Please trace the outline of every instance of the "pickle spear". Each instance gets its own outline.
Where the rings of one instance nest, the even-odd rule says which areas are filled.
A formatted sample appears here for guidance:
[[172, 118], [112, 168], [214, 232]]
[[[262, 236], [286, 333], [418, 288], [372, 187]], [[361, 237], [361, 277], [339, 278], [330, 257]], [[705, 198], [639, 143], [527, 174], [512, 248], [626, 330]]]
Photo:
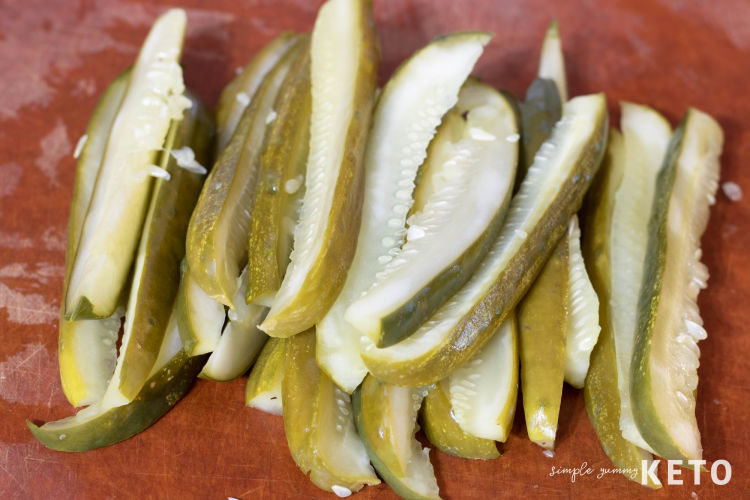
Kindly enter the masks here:
[[285, 340], [285, 354], [282, 387], [282, 401], [285, 432], [291, 454], [297, 465], [306, 475], [309, 471], [311, 481], [321, 489], [332, 491], [343, 488], [356, 492], [367, 484], [379, 484], [378, 480], [370, 466], [368, 457], [354, 425], [350, 396], [342, 391], [318, 368], [315, 358], [315, 331], [311, 330]]
[[45, 446], [54, 450], [72, 452], [86, 451], [120, 442], [146, 429], [173, 407], [188, 391], [205, 361], [205, 356], [193, 357], [186, 356], [182, 346], [174, 313], [169, 322], [157, 360], [143, 387], [134, 400], [124, 405], [116, 406], [101, 400], [88, 407], [81, 410], [74, 416], [37, 426], [30, 422], [26, 422], [33, 435]]
[[[622, 136], [614, 129], [610, 134], [606, 159], [586, 198], [586, 224], [583, 243], [583, 255], [589, 269], [592, 283], [599, 297], [599, 319], [602, 329], [597, 343], [590, 356], [590, 366], [585, 379], [584, 398], [587, 413], [603, 449], [614, 465], [633, 481], [640, 482], [643, 476], [642, 469], [645, 459], [647, 468], [652, 459], [651, 454], [624, 438], [620, 429], [620, 398], [616, 346], [614, 339], [613, 316], [613, 287], [611, 261], [611, 240], [616, 193], [621, 184], [625, 170], [625, 154]], [[659, 487], [646, 475], [648, 487]]]
[[343, 318], [347, 308], [366, 291], [380, 272], [399, 250], [406, 233], [405, 225], [417, 170], [425, 158], [428, 146], [444, 114], [457, 102], [460, 89], [490, 38], [490, 34], [469, 32], [449, 35], [436, 40], [415, 54], [400, 67], [382, 91], [374, 116], [365, 161], [366, 178], [361, 227], [354, 259], [343, 288], [335, 303], [317, 327], [318, 335], [317, 357], [321, 368], [332, 377], [337, 384], [348, 392], [354, 391], [368, 371], [360, 357], [360, 332]]
[[200, 192], [204, 176], [181, 167], [171, 153], [174, 148], [191, 147], [198, 162], [207, 163], [211, 158], [214, 127], [213, 120], [196, 96], [187, 92], [192, 104], [180, 121], [175, 121], [161, 156], [161, 168], [169, 175], [169, 179], [158, 179], [155, 183], [136, 258], [120, 352], [115, 370], [104, 397], [114, 404], [125, 404], [137, 396], [150, 373], [159, 351], [178, 289], [180, 277], [180, 263], [185, 253], [185, 236], [190, 215]]
[[226, 313], [223, 304], [208, 296], [193, 279], [186, 260], [183, 260], [181, 267], [181, 279], [177, 297], [177, 319], [184, 347], [187, 353], [192, 356], [208, 353], [213, 351], [218, 344], [226, 318]]
[[[430, 155], [421, 172], [419, 194], [419, 207], [407, 220], [406, 240], [398, 253], [375, 277], [375, 281], [365, 294], [347, 309], [345, 318], [363, 334], [383, 345], [392, 345], [411, 333], [444, 303], [469, 279], [496, 237], [505, 218], [510, 201], [518, 159], [519, 129], [512, 106], [505, 97], [493, 88], [474, 80], [469, 80], [463, 86], [453, 113], [447, 116], [440, 128], [447, 128], [446, 133], [437, 135], [430, 147]], [[410, 197], [409, 189], [397, 192], [397, 199]]]
[[282, 415], [282, 402], [281, 395], [285, 346], [285, 339], [269, 338], [260, 353], [251, 371], [246, 385], [245, 400], [245, 405], [276, 415]]
[[[117, 356], [116, 344], [121, 323], [119, 311], [107, 319], [69, 321], [64, 318], [65, 300], [63, 296], [60, 312], [58, 360], [63, 391], [70, 403], [76, 407], [92, 404], [102, 396], [115, 368]], [[78, 158], [70, 212], [68, 221], [64, 291], [67, 286], [85, 217], [92, 195], [110, 132], [129, 82], [130, 70], [125, 70], [106, 89], [93, 112], [86, 130], [84, 142]]]
[[357, 428], [372, 463], [380, 475], [393, 490], [397, 494], [405, 499], [439, 499], [439, 491], [433, 468], [429, 458], [429, 449], [422, 447], [415, 437], [417, 415], [427, 391], [422, 388], [413, 389], [395, 386], [379, 381], [371, 376], [367, 376], [360, 387], [352, 395], [354, 414]]
[[562, 44], [557, 20], [553, 20], [548, 27], [543, 44], [538, 71], [538, 77], [544, 79], [550, 79], [554, 81], [557, 87], [561, 101], [564, 105], [568, 100], [568, 93], [567, 82], [564, 58], [562, 50]]
[[700, 290], [706, 287], [708, 270], [701, 260], [700, 239], [709, 220], [709, 206], [714, 203], [719, 176], [719, 158], [723, 144], [723, 132], [715, 120], [701, 111], [690, 108], [672, 137], [666, 158], [657, 180], [646, 255], [646, 262], [638, 305], [637, 325], [630, 385], [634, 417], [641, 435], [657, 454], [667, 459], [700, 460], [702, 453], [699, 431], [695, 415], [695, 397], [698, 381], [699, 349], [696, 343], [706, 337], [696, 300]]
[[478, 438], [505, 442], [511, 430], [515, 413], [518, 389], [519, 366], [517, 321], [513, 313], [492, 337], [472, 359], [454, 372], [447, 380], [447, 386], [455, 420], [463, 431]]
[[287, 337], [308, 329], [320, 321], [341, 290], [353, 257], [360, 221], [364, 175], [362, 162], [375, 97], [379, 51], [370, 1], [354, 0], [330, 0], [321, 7], [312, 33], [311, 59], [312, 112], [310, 120], [310, 144], [305, 177], [305, 191], [299, 219], [294, 232], [294, 247], [288, 268], [268, 314], [260, 328], [272, 336]]
[[639, 447], [653, 451], [641, 435], [634, 420], [630, 392], [631, 366], [637, 326], [638, 300], [647, 263], [647, 247], [649, 236], [649, 221], [652, 215], [653, 201], [657, 193], [657, 179], [667, 151], [671, 135], [671, 126], [659, 113], [645, 106], [628, 103], [621, 103], [621, 126], [623, 142], [623, 161], [622, 178], [612, 201], [611, 226], [606, 234], [611, 280], [610, 315], [617, 359], [617, 377], [620, 394], [620, 427], [623, 437]]
[[276, 115], [265, 138], [260, 164], [259, 180], [250, 224], [248, 250], [249, 281], [245, 298], [248, 303], [253, 301], [270, 305], [275, 294], [278, 290], [287, 267], [292, 245], [293, 232], [304, 191], [305, 168], [309, 146], [311, 101], [310, 64], [310, 51], [307, 45], [299, 54], [280, 91], [274, 107]]
[[431, 386], [423, 402], [420, 412], [420, 420], [425, 433], [429, 441], [440, 450], [455, 456], [463, 458], [488, 460], [501, 456], [494, 441], [495, 440], [480, 438], [464, 432], [454, 416], [454, 408], [452, 407], [445, 381], [441, 381]]
[[448, 376], [476, 353], [508, 316], [529, 287], [566, 229], [570, 218], [579, 208], [583, 197], [603, 158], [608, 129], [608, 117], [603, 94], [576, 97], [566, 104], [562, 118], [555, 127], [551, 137], [542, 146], [511, 204], [507, 220], [488, 254], [472, 277], [457, 294], [410, 337], [390, 347], [379, 348], [363, 339], [365, 346], [362, 357], [371, 373], [379, 379], [398, 385], [417, 386], [429, 384]]
[[267, 127], [267, 118], [271, 112], [279, 90], [304, 40], [298, 39], [289, 47], [280, 45], [279, 50], [287, 49], [276, 65], [269, 71], [244, 112], [229, 143], [220, 154], [205, 184], [190, 221], [187, 238], [187, 259], [191, 276], [207, 295], [232, 308], [241, 272], [247, 261], [247, 237], [258, 177], [259, 158]]
[[252, 58], [242, 70], [222, 91], [216, 111], [217, 135], [217, 152], [221, 152], [229, 142], [245, 110], [261, 84], [264, 78], [278, 62], [283, 55], [298, 41], [298, 36], [291, 32], [284, 32], [266, 45]]
[[186, 26], [186, 15], [182, 9], [171, 9], [156, 20], [131, 71], [127, 89], [111, 131], [83, 226], [65, 297], [65, 318], [71, 320], [109, 317], [114, 313], [131, 267], [147, 208], [153, 179], [153, 164], [164, 142], [172, 120], [179, 119], [190, 102], [183, 94], [184, 86], [179, 60]]
[[268, 338], [268, 336], [257, 328], [267, 311], [265, 307], [253, 304], [245, 304], [244, 297], [246, 291], [248, 268], [246, 267], [240, 277], [240, 286], [234, 299], [235, 309], [229, 309], [227, 313], [227, 321], [215, 349], [210, 356], [199, 376], [203, 378], [219, 381], [227, 381], [232, 380], [244, 374], [250, 367]]

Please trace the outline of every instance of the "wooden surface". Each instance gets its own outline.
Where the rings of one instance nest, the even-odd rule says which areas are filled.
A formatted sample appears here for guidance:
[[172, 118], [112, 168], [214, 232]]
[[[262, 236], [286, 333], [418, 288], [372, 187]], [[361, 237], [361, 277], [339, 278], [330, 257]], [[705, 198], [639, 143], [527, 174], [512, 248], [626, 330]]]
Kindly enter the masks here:
[[[33, 440], [23, 421], [57, 419], [73, 413], [62, 394], [57, 373], [57, 313], [62, 285], [65, 229], [74, 173], [72, 152], [97, 98], [110, 80], [132, 62], [153, 18], [165, 7], [147, 1], [0, 0], [0, 333], [0, 498], [277, 498], [326, 496], [305, 479], [288, 456], [281, 420], [243, 407], [244, 379], [222, 384], [200, 380], [189, 395], [151, 429], [117, 446], [81, 454], [65, 454], [47, 450]], [[606, 90], [615, 125], [618, 100], [632, 100], [657, 107], [674, 125], [690, 104], [715, 115], [727, 133], [721, 180], [738, 182], [747, 196], [735, 203], [719, 192], [703, 242], [704, 259], [711, 272], [710, 287], [699, 298], [709, 338], [702, 342], [697, 414], [707, 460], [728, 459], [733, 467], [732, 481], [724, 487], [713, 486], [707, 473], [696, 487], [686, 474], [684, 486], [668, 486], [655, 494], [617, 475], [579, 478], [572, 484], [569, 476], [549, 476], [552, 467], [610, 467], [586, 416], [581, 392], [565, 388], [556, 453], [551, 459], [527, 441], [520, 414], [501, 458], [485, 463], [460, 460], [433, 451], [440, 487], [446, 498], [488, 498], [534, 494], [566, 498], [639, 497], [738, 498], [748, 491], [750, 385], [748, 381], [750, 262], [749, 212], [750, 104], [747, 88], [750, 71], [750, 3], [740, 0], [675, 2], [661, 1], [560, 2], [526, 1], [374, 1], [384, 61], [380, 77], [386, 77], [403, 58], [441, 32], [479, 28], [497, 33], [478, 66], [478, 75], [521, 96], [534, 75], [543, 31], [552, 16], [560, 20], [572, 95]], [[211, 106], [236, 69], [282, 29], [311, 30], [318, 1], [183, 1], [190, 21], [184, 59], [186, 80]], [[366, 488], [357, 498], [393, 498], [387, 486]]]

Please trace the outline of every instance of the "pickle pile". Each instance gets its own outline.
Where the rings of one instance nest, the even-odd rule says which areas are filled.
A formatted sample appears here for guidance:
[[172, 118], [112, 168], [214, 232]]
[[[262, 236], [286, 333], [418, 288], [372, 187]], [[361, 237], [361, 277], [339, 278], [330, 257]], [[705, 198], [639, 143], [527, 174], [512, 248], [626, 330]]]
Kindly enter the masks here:
[[477, 79], [471, 73], [492, 35], [481, 31], [442, 35], [413, 54], [378, 89], [379, 44], [370, 0], [329, 0], [321, 7], [311, 34], [283, 33], [262, 49], [224, 90], [214, 117], [184, 84], [179, 60], [186, 28], [185, 12], [173, 8], [157, 19], [135, 62], [107, 88], [93, 114], [80, 148], [69, 222], [64, 292], [60, 315], [59, 366], [64, 393], [73, 406], [84, 407], [75, 416], [29, 429], [47, 447], [63, 451], [84, 451], [119, 442], [145, 429], [175, 405], [198, 377], [224, 382], [247, 374], [246, 405], [281, 416], [292, 459], [316, 486], [343, 497], [382, 480], [403, 498], [440, 498], [428, 450], [414, 436], [420, 428], [435, 448], [466, 459], [496, 459], [511, 430], [520, 385], [528, 438], [543, 448], [554, 449], [564, 382], [583, 389], [587, 412], [603, 448], [617, 468], [638, 471], [655, 454], [669, 459], [700, 460], [702, 452], [695, 414], [699, 341], [707, 336], [695, 300], [709, 277], [699, 247], [718, 182], [723, 133], [712, 117], [691, 107], [675, 131], [660, 114], [647, 106], [621, 102], [620, 132], [610, 127], [605, 94], [569, 97], [558, 23], [551, 23], [542, 46], [538, 74], [522, 101]]

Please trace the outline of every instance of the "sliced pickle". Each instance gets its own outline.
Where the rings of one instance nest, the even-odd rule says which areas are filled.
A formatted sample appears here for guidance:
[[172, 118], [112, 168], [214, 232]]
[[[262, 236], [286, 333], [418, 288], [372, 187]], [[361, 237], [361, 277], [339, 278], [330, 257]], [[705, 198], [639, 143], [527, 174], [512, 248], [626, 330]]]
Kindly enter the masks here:
[[[59, 327], [59, 345], [58, 354], [61, 382], [64, 394], [73, 406], [83, 406], [91, 404], [100, 399], [115, 368], [117, 356], [116, 343], [121, 323], [119, 310], [108, 319], [68, 321], [64, 316], [65, 300], [63, 296], [60, 312]], [[78, 158], [70, 212], [68, 221], [64, 291], [67, 286], [85, 217], [92, 195], [110, 132], [128, 85], [130, 74], [129, 68], [117, 77], [106, 89], [93, 112], [86, 130], [84, 142]]]
[[518, 391], [519, 364], [517, 324], [515, 314], [511, 314], [498, 330], [474, 357], [451, 375], [446, 381], [454, 416], [455, 420], [463, 431], [472, 436], [495, 441], [505, 442], [511, 430], [515, 413]]
[[192, 356], [208, 353], [213, 351], [218, 344], [226, 318], [226, 314], [224, 305], [207, 295], [193, 279], [185, 259], [181, 266], [182, 275], [177, 297], [177, 319], [184, 347], [187, 353]]
[[657, 180], [652, 216], [649, 222], [645, 267], [638, 305], [638, 315], [630, 385], [634, 418], [641, 435], [657, 454], [667, 459], [700, 460], [703, 453], [695, 413], [695, 397], [698, 381], [699, 349], [696, 343], [706, 337], [696, 300], [700, 290], [706, 287], [709, 272], [701, 260], [700, 239], [708, 223], [710, 205], [714, 203], [719, 176], [719, 159], [723, 144], [723, 132], [715, 119], [691, 107], [672, 137], [667, 155]]
[[524, 102], [520, 104], [522, 127], [522, 162], [515, 182], [518, 187], [526, 174], [529, 167], [533, 164], [535, 155], [543, 143], [551, 134], [555, 125], [562, 115], [563, 104], [558, 90], [554, 80], [536, 78], [527, 90]]
[[417, 416], [427, 390], [423, 388], [414, 389], [395, 386], [379, 381], [371, 376], [367, 376], [359, 389], [354, 392], [352, 398], [354, 413], [357, 429], [371, 461], [377, 471], [396, 494], [406, 499], [439, 499], [439, 491], [433, 468], [429, 458], [429, 449], [422, 447], [415, 437]]
[[315, 360], [315, 334], [314, 329], [284, 340], [285, 352], [282, 387], [282, 401], [285, 433], [292, 457], [303, 473], [310, 474], [311, 481], [320, 488], [329, 491], [345, 488], [351, 491], [357, 491], [367, 484], [379, 484], [378, 480], [369, 463], [369, 459], [355, 427], [350, 396], [337, 388], [330, 378], [320, 371]]
[[629, 103], [621, 103], [621, 125], [623, 141], [623, 163], [621, 178], [611, 204], [611, 225], [605, 233], [611, 282], [610, 315], [617, 359], [617, 377], [620, 394], [620, 427], [623, 437], [641, 448], [653, 451], [640, 434], [633, 418], [630, 391], [631, 367], [634, 345], [637, 332], [638, 299], [647, 263], [647, 247], [649, 236], [649, 222], [652, 216], [653, 201], [657, 192], [657, 179], [667, 151], [671, 135], [671, 128], [668, 122], [657, 112], [648, 107]]
[[565, 348], [567, 330], [568, 266], [568, 245], [557, 245], [555, 249], [527, 294], [519, 304], [518, 309], [522, 393], [527, 432], [531, 441], [547, 449], [553, 449], [556, 434], [564, 380]]
[[[384, 269], [389, 259], [398, 252], [406, 234], [405, 226], [417, 169], [425, 158], [428, 146], [443, 116], [457, 101], [460, 89], [490, 38], [489, 34], [472, 32], [448, 35], [433, 42], [415, 54], [399, 68], [383, 90], [374, 115], [365, 161], [366, 180], [361, 225], [356, 252], [343, 289], [334, 304], [318, 326], [318, 360], [323, 370], [330, 375], [339, 386], [350, 393], [358, 386], [368, 371], [360, 358], [360, 333], [344, 319], [345, 310], [373, 283], [376, 274]], [[399, 193], [405, 190], [409, 194], [404, 201]]]
[[362, 357], [373, 376], [390, 383], [408, 386], [426, 385], [446, 377], [470, 359], [491, 336], [512, 311], [540, 270], [567, 227], [570, 217], [578, 210], [582, 199], [602, 159], [608, 131], [608, 118], [604, 94], [575, 97], [566, 105], [562, 118], [555, 127], [551, 137], [542, 146], [511, 204], [508, 217], [493, 247], [466, 285], [410, 337], [390, 347], [378, 348], [363, 338], [365, 346]]
[[574, 215], [569, 222], [568, 231], [563, 240], [568, 244], [568, 275], [569, 283], [567, 299], [567, 329], [565, 346], [564, 369], [564, 380], [574, 387], [582, 389], [590, 363], [590, 355], [596, 343], [601, 330], [598, 317], [599, 302], [586, 270], [581, 249], [580, 232], [578, 217]]
[[221, 152], [229, 142], [245, 110], [261, 84], [264, 78], [279, 61], [284, 54], [298, 41], [299, 36], [291, 32], [284, 32], [266, 45], [253, 57], [241, 71], [222, 91], [216, 111], [217, 135], [217, 152]]
[[568, 92], [565, 65], [562, 49], [562, 45], [557, 20], [553, 20], [548, 27], [543, 44], [538, 71], [539, 78], [550, 79], [554, 81], [557, 87], [562, 103], [568, 102]]
[[250, 224], [248, 249], [249, 283], [247, 287], [246, 301], [270, 304], [280, 285], [288, 264], [291, 251], [294, 227], [297, 221], [297, 212], [301, 204], [304, 193], [305, 168], [309, 146], [311, 105], [310, 60], [310, 47], [305, 47], [301, 52], [280, 90], [274, 107], [276, 115], [266, 136], [260, 163], [259, 180]]
[[230, 307], [236, 307], [232, 302], [239, 284], [238, 278], [247, 260], [247, 236], [257, 183], [261, 148], [267, 127], [267, 119], [272, 109], [279, 90], [304, 40], [299, 38], [287, 51], [267, 74], [245, 111], [229, 143], [220, 154], [206, 182], [190, 221], [187, 238], [187, 259], [192, 279], [211, 297]]
[[186, 15], [182, 9], [171, 9], [156, 20], [131, 71], [126, 92], [112, 127], [83, 226], [65, 297], [65, 317], [70, 320], [104, 318], [114, 313], [131, 269], [148, 205], [153, 178], [150, 173], [155, 168], [153, 164], [163, 146], [172, 121], [180, 118], [191, 102], [183, 95], [184, 85], [179, 61], [186, 25]]
[[[613, 291], [611, 260], [611, 239], [616, 192], [621, 184], [625, 168], [625, 156], [622, 136], [615, 130], [611, 130], [606, 159], [587, 196], [585, 209], [587, 214], [583, 245], [583, 255], [589, 269], [592, 283], [599, 297], [599, 319], [602, 329], [595, 347], [591, 354], [589, 369], [585, 379], [584, 398], [587, 413], [603, 449], [614, 465], [633, 481], [640, 482], [643, 476], [643, 460], [647, 468], [652, 459], [651, 454], [625, 439], [620, 430], [620, 393], [618, 387], [617, 358], [612, 317]], [[647, 474], [647, 486], [658, 487]]]
[[190, 216], [203, 184], [204, 176], [180, 167], [170, 152], [186, 146], [192, 149], [198, 162], [207, 163], [211, 157], [214, 127], [213, 120], [196, 96], [187, 92], [192, 104], [180, 121], [176, 121], [168, 136], [161, 158], [161, 168], [171, 177], [156, 180], [137, 253], [120, 351], [115, 371], [104, 397], [114, 404], [125, 404], [137, 396], [150, 373], [159, 351], [179, 286], [180, 276], [180, 263], [185, 253], [185, 236]]
[[476, 437], [463, 431], [455, 418], [445, 381], [441, 381], [431, 386], [423, 402], [420, 414], [420, 420], [424, 431], [429, 441], [440, 450], [446, 453], [463, 458], [489, 460], [500, 456], [494, 440]]
[[[510, 201], [518, 157], [519, 129], [512, 106], [500, 93], [485, 84], [470, 79], [462, 88], [452, 119], [443, 124], [451, 131], [436, 137], [443, 144], [431, 144], [430, 153], [437, 157], [428, 159], [421, 173], [420, 182], [428, 185], [419, 189], [421, 207], [407, 219], [406, 239], [400, 251], [375, 277], [373, 285], [346, 310], [345, 318], [363, 334], [385, 346], [394, 344], [415, 330], [444, 303], [469, 279], [495, 239], [505, 218]], [[397, 198], [411, 197], [409, 188], [397, 192]]]
[[86, 451], [120, 442], [142, 431], [154, 423], [178, 402], [188, 391], [205, 361], [205, 356], [189, 357], [183, 351], [175, 315], [172, 314], [157, 360], [142, 389], [134, 400], [122, 406], [113, 406], [103, 399], [79, 411], [76, 415], [38, 426], [30, 422], [26, 422], [34, 436], [48, 448], [60, 451], [75, 452]]
[[282, 415], [282, 400], [281, 396], [285, 347], [285, 339], [269, 338], [260, 353], [251, 371], [246, 385], [245, 400], [245, 405], [276, 415]]
[[244, 299], [247, 283], [248, 268], [246, 267], [240, 277], [241, 284], [234, 299], [236, 309], [229, 309], [227, 313], [227, 321], [217, 345], [200, 373], [200, 377], [217, 381], [227, 381], [232, 380], [242, 375], [249, 369], [269, 337], [256, 326], [261, 322], [267, 311], [265, 307], [253, 304], [245, 304]]

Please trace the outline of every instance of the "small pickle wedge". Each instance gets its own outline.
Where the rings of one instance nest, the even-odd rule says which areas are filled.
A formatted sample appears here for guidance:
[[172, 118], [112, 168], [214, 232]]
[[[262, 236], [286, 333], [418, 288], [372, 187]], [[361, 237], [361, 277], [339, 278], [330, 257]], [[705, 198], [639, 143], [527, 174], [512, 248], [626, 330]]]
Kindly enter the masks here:
[[[504, 221], [510, 201], [518, 159], [518, 141], [519, 129], [512, 106], [502, 94], [490, 87], [475, 80], [469, 80], [463, 85], [451, 119], [444, 121], [445, 133], [437, 135], [430, 147], [431, 156], [421, 169], [420, 184], [428, 185], [419, 189], [419, 207], [407, 220], [406, 240], [399, 251], [375, 277], [374, 282], [367, 292], [347, 309], [344, 317], [363, 334], [385, 346], [394, 344], [414, 331], [459, 289], [471, 276], [494, 241]], [[412, 196], [409, 189], [397, 190], [397, 198], [402, 199]]]
[[276, 415], [282, 415], [282, 387], [285, 346], [285, 339], [269, 338], [260, 353], [251, 371], [246, 385], [245, 398], [245, 405]]
[[241, 272], [247, 261], [247, 237], [258, 177], [261, 147], [267, 128], [267, 118], [271, 112], [279, 90], [304, 42], [304, 38], [299, 38], [290, 46], [282, 45], [277, 49], [286, 51], [265, 77], [244, 112], [229, 143], [221, 152], [205, 184], [190, 221], [187, 238], [187, 260], [192, 278], [209, 296], [232, 308]]
[[188, 391], [205, 361], [205, 356], [189, 357], [184, 352], [177, 327], [176, 318], [173, 314], [163, 340], [160, 352], [152, 371], [140, 392], [131, 402], [120, 406], [114, 406], [103, 400], [79, 411], [76, 415], [38, 426], [30, 422], [26, 422], [34, 436], [45, 446], [54, 450], [70, 452], [86, 451], [114, 444], [124, 440], [144, 430], [155, 422], [174, 406]]
[[517, 320], [512, 313], [492, 337], [472, 359], [454, 372], [446, 381], [454, 417], [461, 429], [470, 435], [495, 441], [505, 442], [510, 434], [515, 413], [518, 391], [519, 365]]
[[260, 328], [271, 336], [288, 337], [314, 326], [323, 318], [341, 290], [353, 257], [359, 229], [364, 178], [363, 159], [375, 97], [379, 52], [370, 1], [354, 0], [329, 0], [320, 8], [312, 34], [311, 57], [312, 112], [310, 120], [310, 143], [305, 178], [305, 190], [299, 219], [294, 231], [294, 246], [288, 268], [268, 314]]
[[371, 373], [377, 378], [394, 384], [414, 387], [430, 384], [448, 376], [472, 357], [492, 335], [509, 315], [543, 266], [557, 242], [567, 229], [569, 219], [579, 208], [584, 194], [601, 163], [608, 130], [608, 116], [603, 93], [573, 98], [566, 106], [562, 118], [555, 127], [551, 137], [543, 144], [519, 190], [512, 200], [507, 219], [493, 246], [472, 277], [447, 304], [442, 307], [410, 337], [390, 347], [378, 348], [366, 338], [362, 357]]
[[362, 221], [354, 259], [343, 288], [336, 301], [317, 327], [318, 337], [317, 359], [322, 369], [332, 377], [337, 384], [348, 392], [353, 391], [368, 373], [360, 357], [360, 332], [343, 318], [347, 308], [366, 291], [393, 256], [398, 253], [406, 235], [406, 221], [412, 199], [411, 194], [418, 169], [426, 157], [428, 146], [442, 118], [457, 102], [459, 92], [491, 36], [485, 33], [466, 32], [452, 34], [438, 39], [417, 52], [398, 69], [382, 91], [375, 111], [365, 159], [365, 190], [362, 211]]
[[211, 158], [214, 130], [213, 119], [195, 95], [187, 92], [192, 104], [181, 120], [174, 122], [161, 156], [161, 167], [170, 177], [156, 180], [135, 262], [120, 352], [115, 370], [104, 397], [114, 404], [123, 404], [132, 400], [138, 395], [156, 360], [178, 290], [180, 277], [180, 263], [185, 253], [185, 236], [190, 216], [203, 184], [204, 176], [181, 167], [171, 153], [173, 149], [190, 147], [199, 163], [207, 163]]
[[244, 111], [259, 88], [264, 78], [279, 61], [284, 54], [298, 41], [298, 36], [291, 32], [284, 32], [266, 45], [253, 57], [241, 71], [222, 91], [216, 111], [217, 137], [217, 152], [221, 152], [226, 147], [235, 131]]
[[624, 165], [621, 178], [610, 209], [612, 213], [611, 226], [606, 234], [611, 280], [611, 319], [617, 358], [617, 377], [620, 394], [620, 427], [623, 437], [641, 448], [653, 451], [641, 435], [634, 420], [630, 392], [631, 367], [636, 334], [639, 296], [647, 263], [647, 248], [649, 236], [649, 221], [652, 215], [653, 201], [657, 193], [657, 179], [665, 158], [672, 133], [670, 125], [659, 113], [648, 107], [630, 103], [621, 103], [621, 123]]
[[232, 380], [244, 374], [250, 367], [269, 337], [257, 328], [267, 311], [265, 307], [253, 304], [245, 304], [244, 297], [246, 291], [248, 268], [246, 267], [240, 277], [240, 287], [234, 300], [236, 309], [229, 309], [227, 313], [227, 321], [217, 345], [200, 373], [200, 377], [217, 381], [227, 381]]
[[441, 381], [430, 387], [420, 410], [420, 420], [424, 431], [428, 439], [435, 447], [444, 452], [461, 458], [489, 460], [500, 456], [494, 440], [476, 437], [463, 431], [454, 416], [454, 410], [451, 404], [445, 381]]
[[724, 139], [722, 130], [713, 117], [691, 107], [673, 135], [663, 167], [658, 176], [652, 215], [650, 220], [646, 262], [638, 305], [638, 316], [630, 385], [634, 417], [641, 435], [657, 454], [667, 459], [700, 460], [702, 455], [700, 435], [695, 415], [695, 397], [698, 381], [699, 349], [696, 343], [706, 337], [696, 300], [700, 290], [706, 287], [709, 272], [701, 260], [700, 239], [708, 223], [710, 205], [714, 203], [719, 176], [719, 161]]
[[[584, 383], [584, 399], [587, 413], [603, 449], [614, 465], [633, 481], [640, 482], [643, 476], [643, 461], [650, 465], [652, 457], [650, 453], [625, 439], [620, 430], [620, 399], [616, 347], [614, 339], [612, 296], [613, 288], [611, 262], [611, 239], [616, 192], [621, 184], [625, 169], [625, 156], [623, 138], [615, 129], [610, 132], [606, 158], [586, 197], [585, 208], [587, 214], [583, 245], [583, 256], [591, 275], [591, 281], [599, 297], [599, 319], [602, 329], [596, 345], [590, 356], [590, 366]], [[647, 477], [646, 487], [659, 487]]]
[[148, 35], [131, 71], [126, 92], [111, 130], [96, 183], [83, 225], [80, 239], [65, 295], [65, 318], [71, 320], [109, 317], [114, 313], [129, 276], [148, 206], [153, 177], [149, 174], [160, 171], [153, 164], [162, 148], [172, 121], [180, 118], [191, 102], [185, 97], [181, 68], [178, 62], [182, 48], [186, 25], [186, 13], [180, 9], [171, 9], [157, 19]]
[[177, 319], [184, 347], [187, 353], [192, 356], [208, 353], [213, 351], [218, 344], [226, 318], [225, 307], [219, 302], [207, 295], [193, 279], [186, 260], [183, 260], [181, 267], [181, 280], [177, 297]]
[[557, 20], [553, 20], [548, 27], [543, 44], [538, 71], [539, 78], [548, 79], [552, 79], [557, 86], [562, 103], [568, 102], [568, 93], [565, 63], [562, 48], [562, 44]]
[[292, 457], [304, 474], [310, 474], [311, 481], [321, 489], [334, 492], [341, 487], [356, 492], [366, 484], [376, 484], [380, 482], [370, 465], [367, 453], [355, 427], [350, 396], [341, 390], [318, 368], [315, 358], [315, 333], [312, 329], [284, 341], [285, 353], [282, 387], [282, 401], [285, 433]]
[[[116, 365], [117, 354], [116, 345], [121, 324], [121, 310], [106, 319], [69, 321], [64, 318], [65, 298], [63, 297], [60, 311], [58, 356], [62, 388], [67, 399], [74, 407], [90, 405], [102, 397]], [[66, 259], [64, 290], [67, 286], [85, 217], [93, 192], [111, 130], [126, 91], [130, 76], [129, 68], [117, 77], [106, 89], [93, 112], [87, 127], [78, 159], [67, 230]]]
[[379, 381], [371, 376], [367, 376], [360, 387], [352, 395], [354, 414], [357, 428], [373, 465], [380, 475], [396, 494], [405, 499], [439, 499], [439, 490], [432, 465], [429, 459], [429, 449], [422, 447], [415, 437], [418, 413], [427, 390], [423, 388], [415, 389], [395, 386]]
[[270, 305], [280, 285], [287, 267], [291, 251], [294, 227], [297, 221], [297, 215], [304, 193], [305, 168], [309, 146], [311, 102], [310, 61], [310, 51], [307, 45], [299, 54], [280, 91], [274, 106], [276, 115], [267, 133], [260, 162], [259, 180], [250, 224], [248, 250], [249, 282], [247, 286], [246, 303], [254, 302]]

